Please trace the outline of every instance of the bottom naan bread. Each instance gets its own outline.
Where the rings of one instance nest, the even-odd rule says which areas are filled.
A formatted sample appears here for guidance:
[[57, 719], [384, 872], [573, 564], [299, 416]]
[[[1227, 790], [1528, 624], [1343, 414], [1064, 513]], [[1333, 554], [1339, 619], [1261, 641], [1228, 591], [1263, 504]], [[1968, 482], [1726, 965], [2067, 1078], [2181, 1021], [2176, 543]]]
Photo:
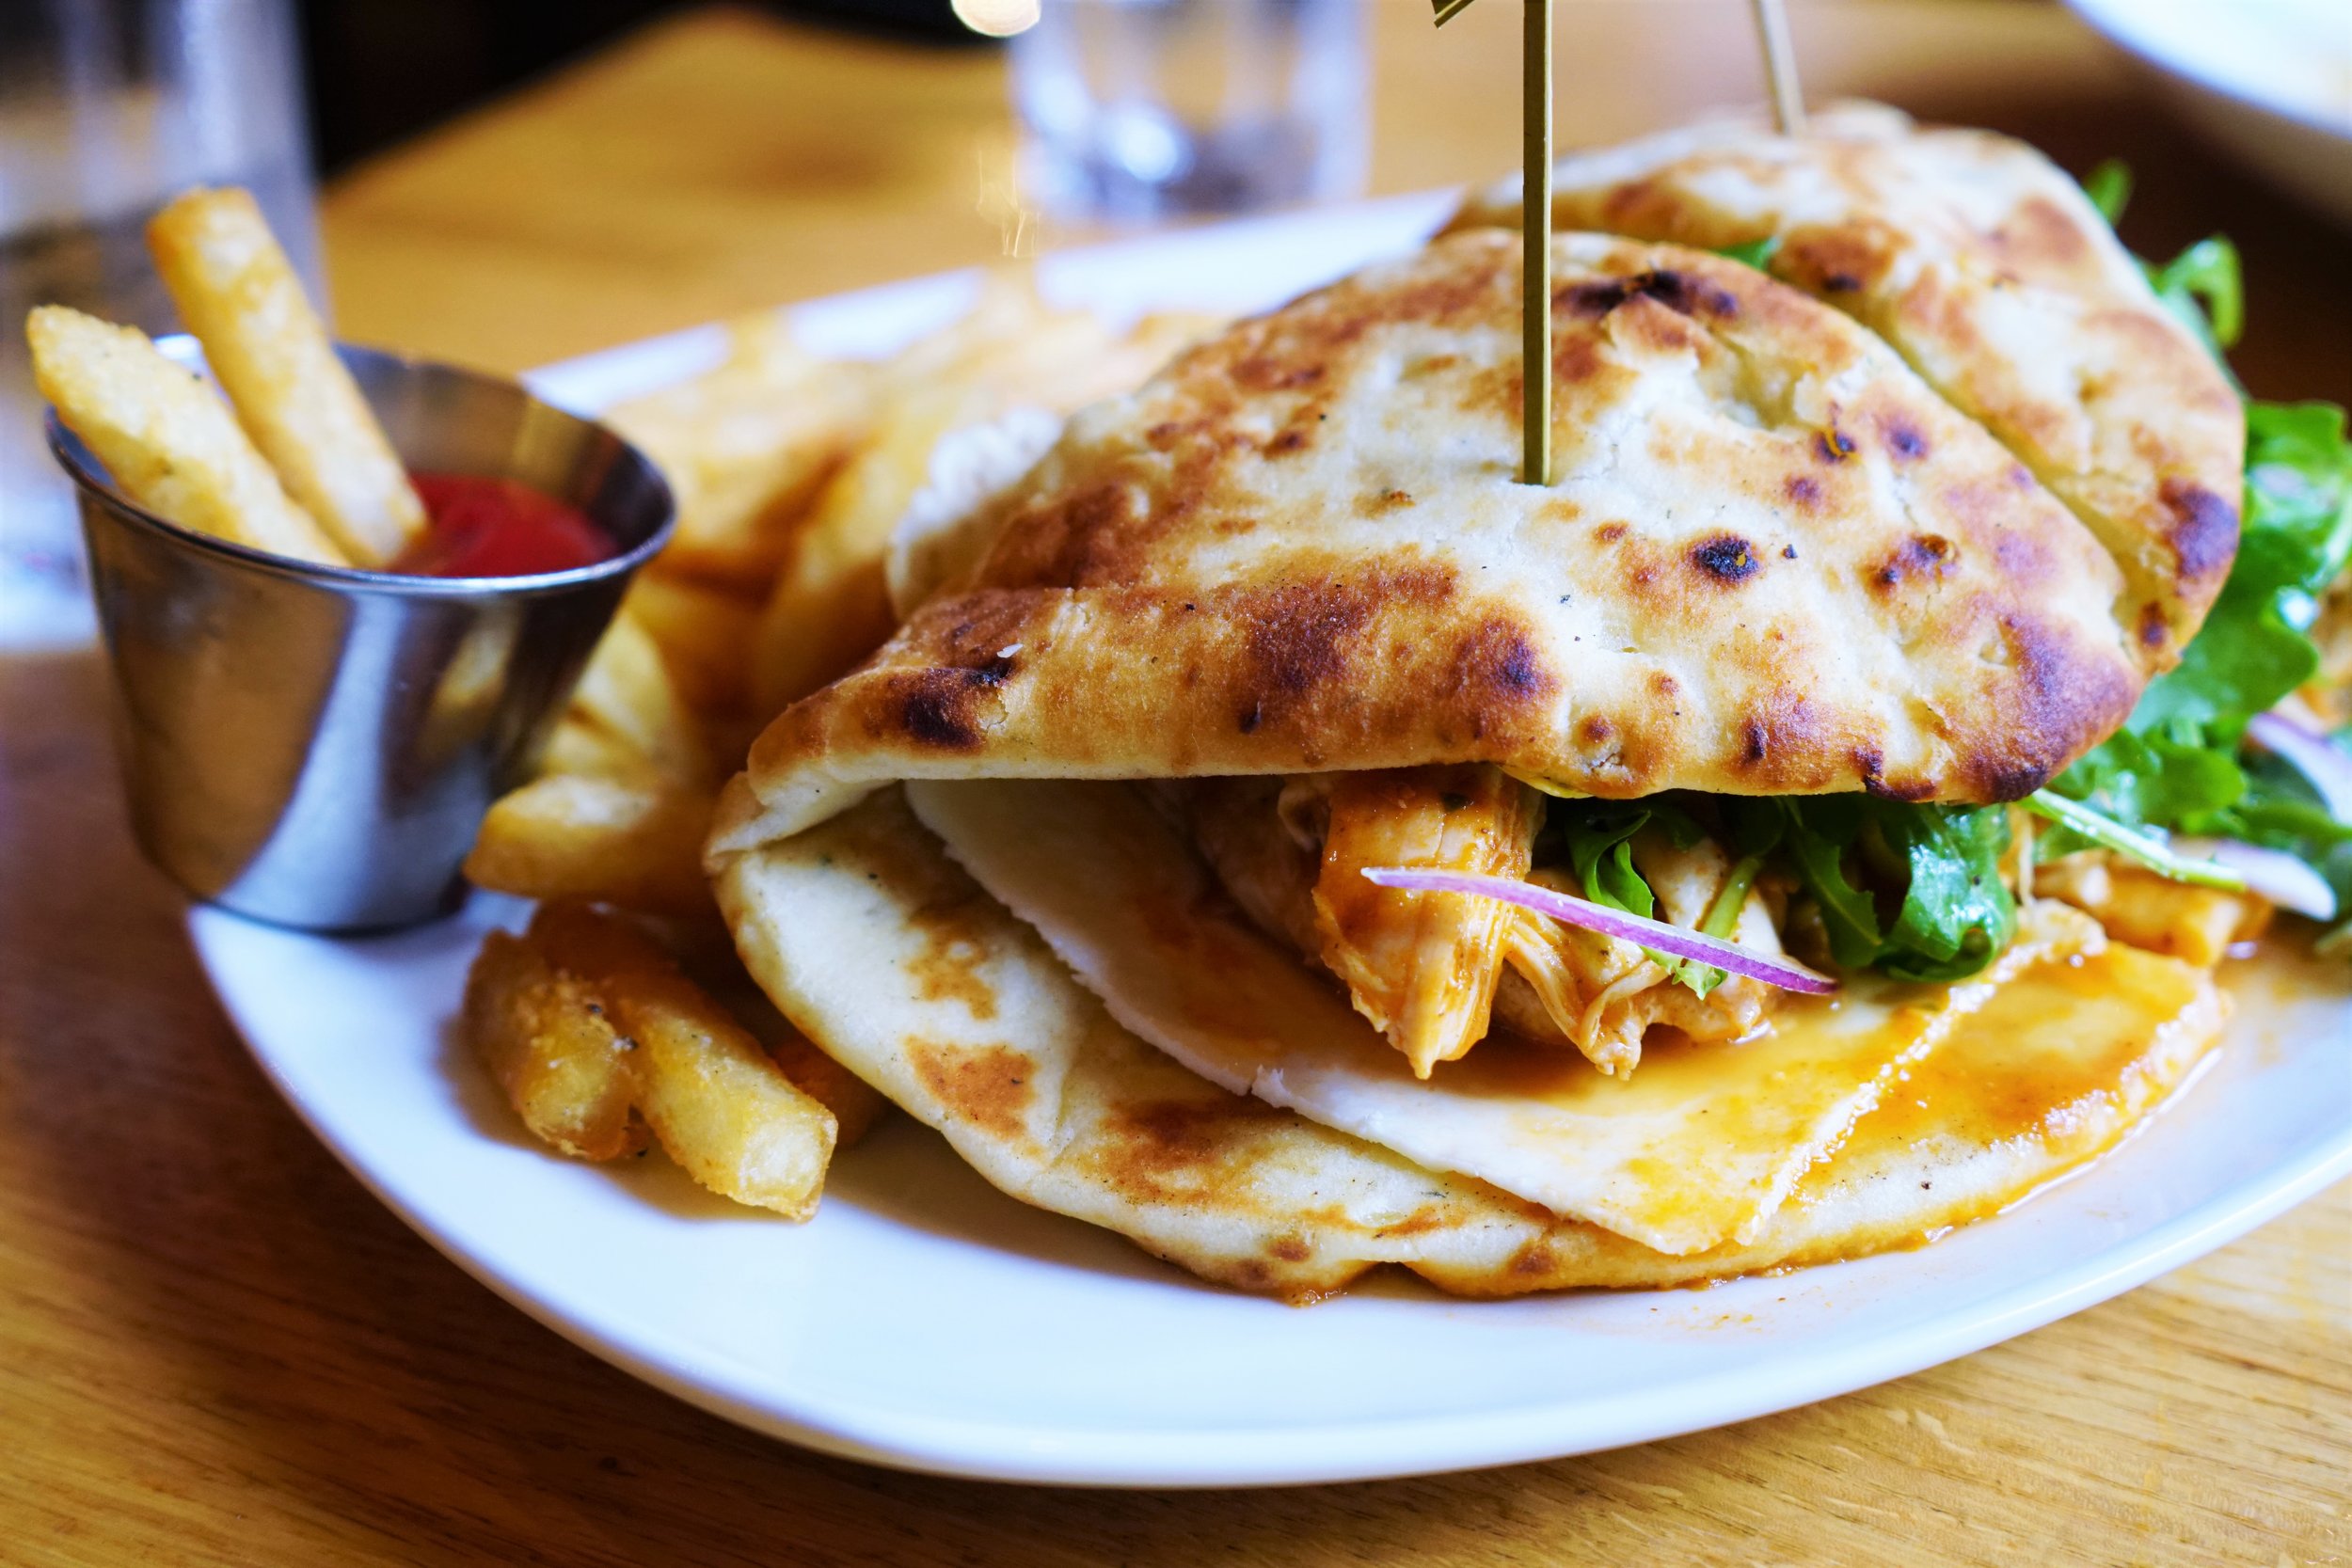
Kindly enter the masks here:
[[1563, 1218], [1472, 1179], [1429, 1171], [1385, 1148], [1207, 1082], [1121, 1028], [1042, 942], [960, 869], [893, 788], [808, 832], [731, 858], [716, 884], [748, 967], [779, 1006], [823, 1048], [946, 1138], [984, 1177], [1014, 1197], [1120, 1231], [1152, 1252], [1214, 1280], [1304, 1301], [1338, 1289], [1375, 1263], [1400, 1263], [1449, 1291], [1486, 1296], [1566, 1287], [1669, 1285], [1901, 1246], [1992, 1211], [2106, 1148], [2183, 1076], [2217, 1036], [2224, 1006], [2204, 971], [2117, 944], [2029, 969], [1975, 1012], [1860, 1121], [1836, 1156], [1813, 1170], [1749, 1243], [1670, 1257], [1597, 1225]]

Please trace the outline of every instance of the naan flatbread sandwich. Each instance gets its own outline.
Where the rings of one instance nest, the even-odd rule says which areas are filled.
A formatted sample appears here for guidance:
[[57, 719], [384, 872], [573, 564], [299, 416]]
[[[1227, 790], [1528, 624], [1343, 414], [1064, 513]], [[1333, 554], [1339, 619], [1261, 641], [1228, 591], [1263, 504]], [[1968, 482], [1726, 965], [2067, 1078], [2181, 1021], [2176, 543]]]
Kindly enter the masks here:
[[[2240, 534], [2250, 417], [2168, 277], [2144, 271], [2075, 183], [2021, 144], [1856, 108], [1795, 137], [1710, 127], [1567, 161], [1556, 178], [1552, 484], [1519, 483], [1520, 255], [1513, 192], [1477, 199], [1441, 237], [1192, 347], [1140, 389], [1080, 411], [1041, 455], [912, 519], [893, 562], [905, 622], [878, 654], [775, 718], [722, 801], [707, 866], [748, 968], [791, 1022], [1014, 1196], [1115, 1229], [1207, 1278], [1307, 1300], [1390, 1262], [1462, 1294], [1684, 1282], [1905, 1245], [1997, 1210], [2112, 1145], [2193, 1069], [2227, 1015], [2213, 966], [2282, 898], [2311, 912], [2327, 813], [2271, 832], [2244, 805], [2309, 786], [2246, 755], [2234, 709], [2144, 733], [2151, 702], [2181, 720]], [[2255, 780], [2218, 807], [2141, 789], [2193, 754]], [[2323, 433], [2256, 409], [2255, 440], [2309, 473]], [[2161, 831], [2238, 839], [2240, 871]]]

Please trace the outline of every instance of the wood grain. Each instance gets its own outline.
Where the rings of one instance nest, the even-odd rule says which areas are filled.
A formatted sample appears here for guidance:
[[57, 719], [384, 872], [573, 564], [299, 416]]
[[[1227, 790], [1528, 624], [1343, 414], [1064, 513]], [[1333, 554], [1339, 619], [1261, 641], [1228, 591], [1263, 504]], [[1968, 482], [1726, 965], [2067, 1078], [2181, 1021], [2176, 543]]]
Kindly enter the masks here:
[[[186, 947], [177, 900], [130, 847], [114, 785], [100, 660], [88, 653], [0, 659], [0, 1564], [833, 1564], [2233, 1563], [2352, 1563], [2352, 1186], [2340, 1187], [2219, 1253], [2105, 1306], [1947, 1368], [1733, 1429], [1604, 1455], [1461, 1477], [1254, 1494], [1071, 1493], [906, 1477], [809, 1455], [734, 1429], [626, 1378], [537, 1327], [431, 1252], [341, 1171], [275, 1097], [232, 1037]], [[509, 367], [769, 302], [989, 257], [1002, 227], [975, 209], [988, 147], [1010, 148], [995, 59], [830, 38], [723, 11], [688, 16], [365, 170], [329, 198], [329, 255], [348, 330], [409, 349]], [[2130, 233], [2151, 250], [2222, 227], [2249, 245], [2256, 326], [2242, 360], [2259, 390], [2345, 396], [2352, 374], [2341, 240], [2213, 165], [2165, 129], [2112, 64], [2055, 10], [1960, 0], [1796, 8], [1808, 82], [2029, 130], [2079, 168], [2109, 150], [2140, 161], [2143, 193]], [[1514, 157], [1513, 16], [1481, 6], [1429, 46], [1420, 0], [1383, 0], [1375, 15], [1375, 182], [1394, 190], [1494, 172]], [[1757, 94], [1739, 3], [1566, 4], [1562, 11], [1562, 135], [1617, 133], [1708, 99]]]

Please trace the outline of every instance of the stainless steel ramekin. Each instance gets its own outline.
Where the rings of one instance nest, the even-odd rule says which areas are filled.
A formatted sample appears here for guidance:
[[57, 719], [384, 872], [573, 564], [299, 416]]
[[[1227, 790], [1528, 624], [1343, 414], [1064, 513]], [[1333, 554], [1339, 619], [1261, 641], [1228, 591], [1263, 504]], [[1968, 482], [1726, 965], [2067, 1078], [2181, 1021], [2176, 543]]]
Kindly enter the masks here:
[[[320, 930], [381, 929], [449, 911], [464, 895], [458, 869], [490, 801], [525, 777], [635, 569], [666, 542], [675, 514], [669, 489], [649, 459], [604, 427], [556, 409], [505, 380], [347, 346], [339, 351], [411, 470], [508, 477], [577, 506], [612, 538], [619, 553], [590, 567], [530, 577], [437, 579], [314, 565], [275, 557], [176, 526], [128, 501], [89, 451], [50, 414], [49, 445], [77, 486], [98, 614], [116, 676], [119, 755], [134, 828], [148, 858], [195, 895], [264, 921]], [[181, 363], [202, 365], [196, 341], [182, 336], [158, 344]]]

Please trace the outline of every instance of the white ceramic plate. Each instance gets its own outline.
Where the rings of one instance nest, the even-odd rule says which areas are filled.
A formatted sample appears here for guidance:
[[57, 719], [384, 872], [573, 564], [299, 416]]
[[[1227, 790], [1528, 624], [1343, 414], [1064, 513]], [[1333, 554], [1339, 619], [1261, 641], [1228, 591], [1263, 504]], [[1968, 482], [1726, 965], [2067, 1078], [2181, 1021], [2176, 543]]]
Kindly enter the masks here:
[[2344, 0], [2067, 0], [2079, 16], [2153, 71], [2184, 117], [2280, 186], [2352, 226], [2352, 5]]
[[[1918, 1251], [1696, 1291], [1567, 1295], [1490, 1304], [1455, 1303], [1404, 1280], [1383, 1280], [1307, 1311], [1203, 1286], [1094, 1228], [1022, 1207], [990, 1189], [930, 1133], [900, 1117], [838, 1163], [818, 1218], [800, 1227], [707, 1197], [657, 1155], [617, 1169], [564, 1161], [532, 1145], [453, 1036], [464, 971], [485, 928], [520, 924], [524, 905], [481, 895], [461, 916], [391, 938], [328, 942], [198, 908], [189, 924], [201, 959], [264, 1071], [338, 1157], [432, 1243], [527, 1312], [631, 1373], [753, 1427], [839, 1453], [896, 1465], [1015, 1481], [1140, 1485], [1264, 1484], [1394, 1476], [1566, 1455], [1718, 1425], [1850, 1390], [1963, 1354], [2115, 1294], [2228, 1241], [2352, 1168], [2352, 998], [2278, 995], [2244, 985], [2240, 1022], [2213, 1069], [2114, 1157], [2017, 1211]], [[1445, 200], [1416, 198], [1206, 230], [1057, 258], [1044, 271], [1048, 293], [1123, 311], [1153, 306], [1260, 307], [1426, 232]], [[880, 352], [953, 312], [974, 284], [962, 276], [895, 285], [800, 309], [802, 336], [824, 352]], [[707, 328], [597, 356], [538, 377], [548, 394], [582, 407], [690, 372], [723, 351], [723, 335]]]

